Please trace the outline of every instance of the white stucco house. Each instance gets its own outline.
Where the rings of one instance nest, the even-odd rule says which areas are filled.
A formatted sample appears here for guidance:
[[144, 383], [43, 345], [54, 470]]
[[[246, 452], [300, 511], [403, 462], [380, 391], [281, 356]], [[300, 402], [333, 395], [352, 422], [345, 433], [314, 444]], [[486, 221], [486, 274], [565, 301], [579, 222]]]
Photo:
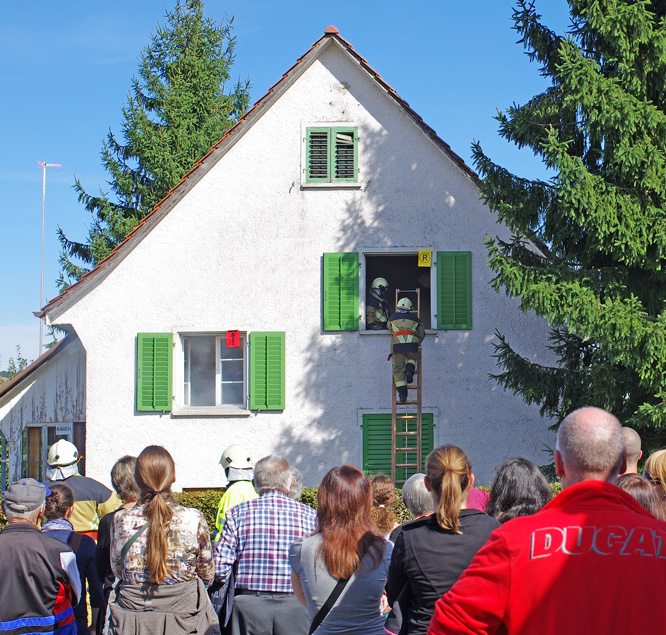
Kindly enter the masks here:
[[517, 301], [491, 291], [484, 237], [493, 234], [508, 240], [510, 233], [479, 199], [478, 177], [331, 26], [324, 35], [213, 148], [105, 261], [41, 310], [43, 320], [69, 332], [67, 338], [0, 391], [0, 430], [6, 443], [11, 478], [43, 470], [47, 444], [64, 435], [84, 447], [87, 474], [108, 484], [110, 467], [122, 454], [136, 454], [149, 444], [165, 445], [177, 463], [177, 488], [220, 486], [226, 481], [218, 462], [226, 445], [244, 443], [255, 457], [280, 453], [304, 472], [306, 485], [316, 483], [330, 467], [348, 462], [370, 471], [390, 471], [391, 370], [388, 332], [365, 330], [365, 295], [377, 275], [389, 279], [391, 304], [395, 289], [420, 289], [420, 311], [427, 333], [423, 346], [424, 452], [441, 443], [456, 443], [468, 452], [478, 479], [487, 483], [500, 460], [519, 455], [545, 463], [544, 445], [553, 445], [553, 434], [535, 408], [503, 390], [488, 376], [497, 370], [493, 356], [496, 328], [534, 360], [546, 341], [548, 327], [541, 319], [520, 312]]

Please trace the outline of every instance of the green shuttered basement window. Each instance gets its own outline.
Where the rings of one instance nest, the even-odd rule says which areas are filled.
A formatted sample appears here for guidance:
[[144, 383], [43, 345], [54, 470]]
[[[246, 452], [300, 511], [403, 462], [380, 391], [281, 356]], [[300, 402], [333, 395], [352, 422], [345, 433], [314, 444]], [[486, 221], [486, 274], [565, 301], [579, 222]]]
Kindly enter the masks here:
[[471, 263], [471, 252], [437, 252], [437, 328], [442, 329], [456, 329], [463, 330], [472, 328]]
[[[392, 437], [390, 412], [381, 414], [363, 414], [363, 470], [369, 474], [381, 473], [390, 476], [391, 472], [391, 447]], [[425, 471], [425, 460], [433, 448], [434, 430], [433, 413], [422, 413], [422, 471]], [[416, 437], [397, 437], [398, 448], [403, 447], [416, 447]], [[406, 468], [396, 468], [396, 481], [404, 481], [416, 471]], [[398, 451], [396, 463], [414, 463], [414, 453], [402, 453]], [[415, 420], [397, 420], [398, 432], [405, 432], [405, 426], [409, 424], [409, 431], [415, 430]]]
[[285, 410], [285, 332], [253, 332], [250, 337], [250, 410]]
[[359, 330], [359, 253], [323, 253], [323, 330], [328, 331], [338, 331]]
[[311, 127], [306, 130], [306, 183], [356, 183], [358, 179], [358, 135], [357, 128], [351, 127]]
[[138, 333], [137, 338], [137, 399], [136, 410], [141, 411], [157, 411], [168, 412], [172, 410], [172, 376], [173, 338], [171, 333]]

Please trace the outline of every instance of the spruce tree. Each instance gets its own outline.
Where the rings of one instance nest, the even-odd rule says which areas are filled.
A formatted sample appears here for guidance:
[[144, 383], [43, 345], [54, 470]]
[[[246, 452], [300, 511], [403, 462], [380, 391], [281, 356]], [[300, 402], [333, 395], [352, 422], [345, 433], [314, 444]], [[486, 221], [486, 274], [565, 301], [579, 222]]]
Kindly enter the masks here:
[[102, 163], [109, 176], [110, 192], [101, 191], [98, 196], [89, 195], [77, 178], [74, 185], [79, 200], [93, 216], [86, 241], [81, 243], [69, 240], [60, 227], [58, 233], [61, 244], [61, 272], [58, 284], [62, 290], [101, 261], [181, 179], [211, 148], [247, 109], [249, 98], [249, 82], [238, 81], [232, 90], [225, 92], [234, 58], [235, 39], [232, 35], [233, 20], [227, 18], [219, 23], [205, 16], [203, 0], [178, 0], [174, 10], [165, 12], [166, 23], [157, 27], [148, 46], [143, 50], [139, 58], [138, 77], [133, 78], [122, 112], [122, 141], [110, 130], [103, 143]]
[[666, 0], [569, 0], [571, 26], [560, 36], [543, 25], [533, 3], [519, 0], [513, 15], [514, 26], [531, 60], [538, 64], [551, 85], [524, 105], [514, 105], [498, 116], [500, 136], [532, 151], [548, 166], [552, 178], [528, 181], [492, 162], [477, 143], [473, 145], [475, 164], [483, 178], [482, 197], [512, 231], [512, 240], [488, 239], [489, 263], [495, 274], [494, 287], [520, 299], [522, 310], [547, 318], [551, 326], [550, 345], [557, 362], [550, 366], [536, 364], [515, 352], [520, 342], [509, 342], [500, 332], [495, 354], [502, 372], [494, 376], [502, 386], [539, 405], [542, 413], [559, 421], [576, 407], [594, 405], [608, 409], [654, 444], [666, 436], [666, 275]]

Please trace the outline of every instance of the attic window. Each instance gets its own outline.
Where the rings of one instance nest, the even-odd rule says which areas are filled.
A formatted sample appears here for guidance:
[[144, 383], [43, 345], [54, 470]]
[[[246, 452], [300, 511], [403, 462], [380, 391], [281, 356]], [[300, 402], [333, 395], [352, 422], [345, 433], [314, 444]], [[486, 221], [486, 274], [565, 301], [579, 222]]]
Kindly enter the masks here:
[[358, 131], [356, 127], [312, 127], [306, 129], [306, 136], [305, 140], [306, 148], [306, 155], [305, 180], [306, 184], [326, 183], [331, 184], [358, 183]]

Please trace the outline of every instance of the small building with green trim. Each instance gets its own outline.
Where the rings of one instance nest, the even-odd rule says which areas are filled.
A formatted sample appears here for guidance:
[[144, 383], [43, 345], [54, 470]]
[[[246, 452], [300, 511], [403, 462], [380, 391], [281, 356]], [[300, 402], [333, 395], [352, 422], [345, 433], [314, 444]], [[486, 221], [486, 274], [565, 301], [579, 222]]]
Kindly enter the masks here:
[[391, 470], [391, 377], [388, 332], [365, 329], [365, 297], [375, 276], [389, 280], [388, 302], [394, 308], [397, 288], [417, 305], [427, 333], [422, 347], [424, 454], [439, 443], [456, 443], [468, 452], [478, 479], [487, 483], [499, 461], [518, 454], [543, 463], [545, 445], [552, 446], [553, 434], [535, 408], [503, 390], [488, 376], [497, 371], [493, 355], [496, 330], [523, 343], [522, 355], [534, 360], [547, 339], [547, 324], [520, 311], [517, 301], [492, 291], [484, 239], [486, 235], [511, 236], [479, 198], [478, 177], [338, 32], [331, 27], [210, 151], [101, 264], [41, 310], [45, 322], [68, 332], [70, 351], [78, 351], [76, 365], [59, 365], [63, 351], [42, 362], [45, 390], [41, 408], [26, 408], [32, 392], [22, 378], [0, 391], [0, 432], [5, 436], [10, 476], [42, 475], [48, 443], [62, 435], [81, 444], [88, 475], [108, 483], [111, 465], [124, 454], [138, 454], [147, 444], [165, 445], [177, 463], [177, 489], [219, 486], [226, 482], [218, 459], [228, 444], [244, 444], [256, 459], [272, 452], [282, 455], [304, 472], [306, 484], [316, 483], [331, 466], [350, 463], [371, 472]]

